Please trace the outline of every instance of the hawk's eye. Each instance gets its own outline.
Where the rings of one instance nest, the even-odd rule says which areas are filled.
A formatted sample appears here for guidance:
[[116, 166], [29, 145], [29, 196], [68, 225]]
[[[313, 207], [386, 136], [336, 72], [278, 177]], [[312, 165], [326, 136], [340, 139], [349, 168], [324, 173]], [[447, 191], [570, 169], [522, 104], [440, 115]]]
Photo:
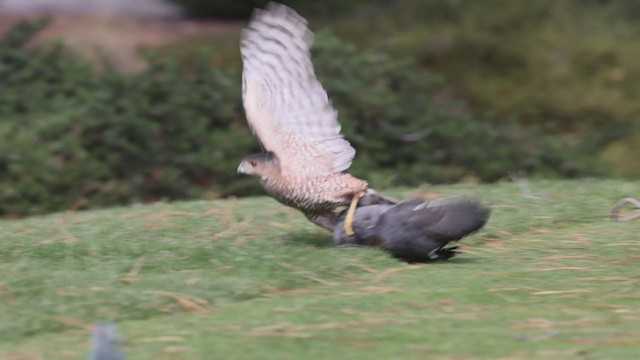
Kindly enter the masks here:
[[257, 165], [257, 161], [255, 160], [251, 160], [250, 163], [252, 167], [255, 167]]

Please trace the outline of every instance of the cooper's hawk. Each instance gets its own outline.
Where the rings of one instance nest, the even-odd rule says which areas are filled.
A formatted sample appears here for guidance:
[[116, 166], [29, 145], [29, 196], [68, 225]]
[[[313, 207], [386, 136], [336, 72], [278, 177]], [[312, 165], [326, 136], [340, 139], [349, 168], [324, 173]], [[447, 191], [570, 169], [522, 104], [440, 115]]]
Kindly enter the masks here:
[[380, 247], [395, 257], [410, 262], [421, 262], [437, 260], [447, 260], [457, 254], [456, 247], [446, 247], [449, 242], [458, 240], [482, 228], [488, 219], [489, 215], [489, 210], [478, 203], [470, 201], [453, 201], [425, 204], [422, 199], [412, 199], [393, 204], [363, 206], [358, 208], [355, 215], [354, 224], [355, 233], [352, 237], [346, 234], [340, 222], [337, 223], [332, 236], [336, 245], [364, 245]]
[[308, 29], [306, 20], [285, 5], [269, 3], [265, 10], [256, 10], [249, 25], [243, 32], [241, 42], [241, 53], [243, 64], [243, 103], [249, 125], [266, 152], [247, 157], [238, 168], [239, 173], [259, 176], [261, 184], [270, 195], [286, 205], [299, 209], [314, 223], [331, 230], [336, 222], [335, 208], [351, 204], [345, 223], [347, 233], [353, 234], [352, 219], [358, 200], [367, 193], [368, 183], [345, 172], [351, 164], [356, 151], [341, 134], [336, 111], [332, 106], [326, 92], [316, 77], [309, 50], [313, 40], [313, 33]]

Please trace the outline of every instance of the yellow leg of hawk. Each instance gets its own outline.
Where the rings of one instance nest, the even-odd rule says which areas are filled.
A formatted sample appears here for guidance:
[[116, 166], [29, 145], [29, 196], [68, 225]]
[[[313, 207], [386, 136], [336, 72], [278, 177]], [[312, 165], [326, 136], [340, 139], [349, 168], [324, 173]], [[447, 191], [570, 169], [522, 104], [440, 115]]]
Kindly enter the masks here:
[[353, 236], [355, 233], [353, 227], [353, 222], [355, 214], [356, 209], [359, 201], [367, 192], [359, 192], [353, 197], [346, 215], [344, 223], [344, 228], [347, 236]]

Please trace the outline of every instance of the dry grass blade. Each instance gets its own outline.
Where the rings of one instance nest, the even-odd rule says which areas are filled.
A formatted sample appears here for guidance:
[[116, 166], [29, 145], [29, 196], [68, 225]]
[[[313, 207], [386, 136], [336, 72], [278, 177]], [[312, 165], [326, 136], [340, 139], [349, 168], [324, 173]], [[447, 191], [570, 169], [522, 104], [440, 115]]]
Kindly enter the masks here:
[[123, 283], [127, 285], [131, 284], [137, 280], [137, 276], [143, 265], [145, 258], [146, 257], [142, 256], [136, 260], [133, 265], [130, 271], [125, 275], [120, 278], [120, 279]]
[[[242, 231], [251, 228], [254, 217], [250, 216], [246, 216], [242, 221], [230, 224], [226, 229], [215, 234], [212, 238], [213, 241], [217, 241], [221, 239], [230, 235], [235, 235]], [[230, 221], [229, 219], [224, 221]]]
[[571, 289], [569, 290], [553, 290], [539, 291], [531, 293], [533, 295], [553, 295], [564, 294], [585, 293], [590, 292], [589, 290], [585, 289]]
[[294, 266], [293, 265], [281, 262], [276, 263], [282, 267], [292, 271], [299, 275], [321, 284], [329, 286], [335, 285], [335, 283], [330, 281], [326, 280], [320, 278], [309, 274], [305, 271]]
[[152, 293], [159, 295], [171, 298], [187, 312], [192, 312], [205, 313], [209, 311], [203, 306], [209, 304], [206, 300], [181, 294], [174, 293], [170, 292], [160, 291], [155, 291]]
[[372, 278], [372, 282], [382, 282], [388, 279], [392, 274], [404, 271], [411, 270], [419, 269], [425, 266], [421, 264], [417, 264], [419, 265], [408, 265], [400, 267], [394, 268], [389, 269], [378, 273]]
[[354, 265], [359, 268], [366, 272], [371, 273], [378, 273], [380, 272], [368, 266], [357, 259], [356, 258], [353, 262]]
[[357, 290], [359, 291], [352, 291], [348, 292], [340, 293], [340, 295], [345, 296], [361, 296], [365, 295], [384, 294], [395, 293], [401, 291], [398, 289], [389, 287], [369, 286], [365, 286], [367, 287], [362, 287]]
[[253, 329], [249, 333], [250, 336], [269, 336], [280, 337], [303, 338], [308, 338], [312, 335], [301, 331], [297, 326], [287, 323], [284, 324], [279, 324], [271, 325]]
[[374, 328], [384, 326], [391, 324], [412, 324], [417, 322], [417, 320], [411, 319], [392, 319], [373, 317], [352, 321], [341, 321], [321, 323], [301, 324], [283, 323], [254, 328], [247, 333], [251, 336], [269, 336], [280, 337], [303, 338], [307, 338], [311, 337], [313, 332], [328, 330], [347, 329], [357, 329], [365, 332], [370, 331]]
[[587, 267], [573, 266], [563, 266], [565, 267], [560, 267], [544, 268], [536, 269], [536, 271], [565, 271], [569, 270], [586, 271], [595, 271], [596, 269], [591, 268]]
[[150, 338], [146, 338], [135, 341], [138, 342], [145, 343], [150, 342], [150, 343], [157, 342], [185, 342], [187, 341], [185, 337], [166, 335], [168, 336], [162, 336]]
[[273, 221], [269, 222], [270, 225], [277, 228], [288, 231], [290, 231], [294, 228], [289, 224], [281, 223]]
[[178, 353], [194, 351], [192, 350], [194, 349], [190, 346], [168, 346], [164, 348], [163, 351], [169, 353]]
[[91, 332], [93, 331], [93, 325], [84, 322], [67, 316], [55, 316], [50, 319], [53, 321], [62, 324], [68, 327], [78, 328]]

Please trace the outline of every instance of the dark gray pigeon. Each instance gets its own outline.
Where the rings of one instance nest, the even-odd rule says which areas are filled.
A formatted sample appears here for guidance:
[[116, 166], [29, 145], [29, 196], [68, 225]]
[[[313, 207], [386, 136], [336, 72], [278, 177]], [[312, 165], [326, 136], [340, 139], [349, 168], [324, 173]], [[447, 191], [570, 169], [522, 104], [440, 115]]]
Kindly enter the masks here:
[[408, 262], [424, 262], [438, 260], [446, 260], [456, 255], [456, 247], [445, 247], [449, 242], [458, 240], [478, 230], [484, 226], [488, 219], [490, 210], [478, 203], [471, 201], [446, 201], [434, 203], [426, 203], [421, 199], [411, 199], [392, 204], [376, 204], [359, 207], [354, 218], [354, 227], [355, 235], [347, 236], [343, 227], [344, 213], [340, 218], [333, 231], [333, 240], [336, 245], [364, 245], [380, 247], [395, 257]]

